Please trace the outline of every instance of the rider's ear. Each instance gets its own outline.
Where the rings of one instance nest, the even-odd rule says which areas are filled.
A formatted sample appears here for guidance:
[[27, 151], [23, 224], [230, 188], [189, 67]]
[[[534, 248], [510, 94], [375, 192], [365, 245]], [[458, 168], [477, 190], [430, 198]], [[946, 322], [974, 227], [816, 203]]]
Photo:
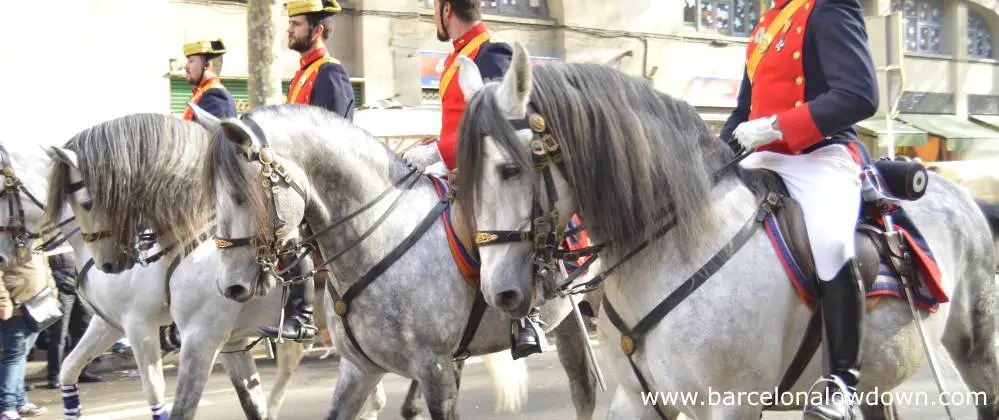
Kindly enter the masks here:
[[45, 149], [47, 154], [54, 160], [62, 162], [75, 169], [79, 169], [78, 158], [75, 152], [67, 149], [55, 146], [50, 146], [49, 148]]

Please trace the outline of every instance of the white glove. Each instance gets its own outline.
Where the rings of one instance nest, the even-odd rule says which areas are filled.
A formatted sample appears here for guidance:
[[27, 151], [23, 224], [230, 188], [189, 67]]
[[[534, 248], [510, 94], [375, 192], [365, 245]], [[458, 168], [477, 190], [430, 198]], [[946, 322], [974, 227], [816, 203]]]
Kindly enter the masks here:
[[431, 143], [429, 144], [417, 146], [404, 153], [403, 158], [412, 165], [417, 168], [418, 171], [423, 172], [425, 168], [443, 160], [440, 154], [436, 143]]
[[740, 144], [748, 150], [752, 150], [756, 148], [773, 142], [782, 138], [784, 135], [773, 127], [776, 121], [776, 115], [764, 118], [760, 118], [739, 124], [733, 132], [733, 136], [737, 139]]

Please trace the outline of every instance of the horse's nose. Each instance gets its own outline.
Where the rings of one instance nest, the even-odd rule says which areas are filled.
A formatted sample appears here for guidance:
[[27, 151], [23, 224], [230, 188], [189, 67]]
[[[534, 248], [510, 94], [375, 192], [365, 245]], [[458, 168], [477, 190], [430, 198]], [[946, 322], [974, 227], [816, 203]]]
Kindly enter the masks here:
[[111, 263], [103, 263], [100, 270], [106, 273], [112, 273], [113, 271], [113, 267]]
[[500, 310], [511, 311], [518, 309], [523, 303], [523, 296], [519, 290], [507, 290], [501, 292], [496, 295], [496, 303]]
[[0, 257], [0, 267], [5, 267], [6, 265], [6, 260], [1, 255]]
[[225, 289], [224, 295], [228, 298], [236, 301], [242, 303], [248, 301], [251, 297], [248, 289], [241, 285], [231, 285]]

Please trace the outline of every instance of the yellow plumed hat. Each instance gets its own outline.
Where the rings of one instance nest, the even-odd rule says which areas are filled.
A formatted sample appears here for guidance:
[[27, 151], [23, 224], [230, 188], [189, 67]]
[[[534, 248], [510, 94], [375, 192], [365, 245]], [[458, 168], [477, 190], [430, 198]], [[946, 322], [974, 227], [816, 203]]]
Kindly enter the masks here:
[[293, 0], [286, 4], [289, 17], [306, 14], [324, 17], [336, 14], [342, 10], [336, 0]]
[[183, 47], [185, 57], [197, 54], [222, 55], [226, 52], [225, 47], [221, 39], [206, 41], [199, 41], [186, 44]]

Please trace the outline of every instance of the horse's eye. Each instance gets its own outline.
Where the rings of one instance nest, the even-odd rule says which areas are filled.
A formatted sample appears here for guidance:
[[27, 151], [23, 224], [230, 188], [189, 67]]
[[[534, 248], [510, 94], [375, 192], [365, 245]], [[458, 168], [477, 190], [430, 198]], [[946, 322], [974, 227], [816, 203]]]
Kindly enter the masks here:
[[499, 166], [499, 170], [501, 175], [502, 180], [508, 180], [516, 177], [521, 173], [521, 169], [518, 165], [511, 163], [507, 163]]
[[93, 202], [92, 200], [88, 200], [82, 203], [81, 202], [81, 207], [86, 211], [90, 211], [93, 207]]

